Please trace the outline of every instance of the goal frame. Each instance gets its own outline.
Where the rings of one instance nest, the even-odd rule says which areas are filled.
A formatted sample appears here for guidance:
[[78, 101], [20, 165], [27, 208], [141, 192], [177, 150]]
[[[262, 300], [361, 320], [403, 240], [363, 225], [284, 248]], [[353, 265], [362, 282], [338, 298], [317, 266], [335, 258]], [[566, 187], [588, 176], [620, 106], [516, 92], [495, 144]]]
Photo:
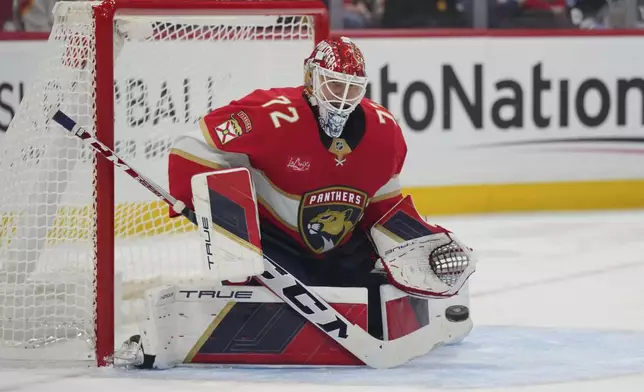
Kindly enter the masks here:
[[[189, 14], [197, 12], [201, 15], [208, 14], [215, 16], [228, 15], [250, 16], [255, 15], [276, 16], [284, 14], [309, 16], [313, 18], [315, 44], [330, 35], [327, 9], [320, 0], [294, 0], [290, 1], [276, 0], [165, 0], [161, 2], [154, 0], [105, 0], [92, 8], [95, 21], [96, 63], [94, 72], [95, 84], [95, 104], [97, 108], [95, 113], [96, 137], [110, 149], [114, 149], [114, 126], [115, 108], [113, 82], [114, 78], [114, 51], [113, 30], [115, 15], [119, 12], [149, 13], [158, 15]], [[110, 365], [108, 357], [114, 352], [115, 312], [114, 286], [115, 280], [115, 239], [114, 235], [115, 189], [114, 183], [115, 175], [114, 165], [103, 157], [97, 157], [96, 166], [96, 256], [95, 289], [95, 352], [98, 367]]]

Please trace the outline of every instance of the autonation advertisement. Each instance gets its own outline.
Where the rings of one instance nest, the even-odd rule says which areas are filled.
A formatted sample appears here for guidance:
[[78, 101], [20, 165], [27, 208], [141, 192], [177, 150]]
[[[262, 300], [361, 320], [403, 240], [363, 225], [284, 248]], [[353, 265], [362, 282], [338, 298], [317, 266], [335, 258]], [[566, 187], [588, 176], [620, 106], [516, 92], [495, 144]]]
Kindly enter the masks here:
[[644, 37], [559, 37], [519, 38], [470, 38], [365, 39], [359, 42], [364, 49], [372, 82], [369, 95], [393, 112], [405, 131], [410, 151], [404, 182], [409, 185], [495, 183], [644, 177], [644, 166], [641, 161], [644, 150], [644, 52], [638, 49]]

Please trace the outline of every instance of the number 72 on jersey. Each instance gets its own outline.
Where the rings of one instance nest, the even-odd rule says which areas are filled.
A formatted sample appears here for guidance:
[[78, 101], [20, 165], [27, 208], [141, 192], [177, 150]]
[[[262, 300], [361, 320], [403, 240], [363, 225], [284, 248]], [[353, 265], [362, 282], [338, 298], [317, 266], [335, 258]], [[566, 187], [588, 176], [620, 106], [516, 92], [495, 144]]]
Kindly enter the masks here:
[[[294, 106], [285, 106], [288, 113], [278, 110], [273, 111], [269, 113], [273, 124], [276, 129], [281, 128], [281, 120], [290, 123], [296, 123], [300, 118], [299, 114]], [[388, 119], [395, 123], [396, 122], [393, 116], [385, 109], [381, 106], [371, 101], [370, 105], [375, 108], [380, 122], [384, 124]], [[291, 105], [292, 103], [286, 96], [279, 96], [276, 98], [269, 101], [262, 105], [263, 108], [269, 107], [275, 105]]]

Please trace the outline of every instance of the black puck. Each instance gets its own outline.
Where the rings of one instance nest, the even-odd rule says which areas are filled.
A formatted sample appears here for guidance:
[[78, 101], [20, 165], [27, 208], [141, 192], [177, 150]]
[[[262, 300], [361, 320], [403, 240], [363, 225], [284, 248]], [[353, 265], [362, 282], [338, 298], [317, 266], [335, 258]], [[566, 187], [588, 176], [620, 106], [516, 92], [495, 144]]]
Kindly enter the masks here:
[[469, 311], [468, 307], [460, 305], [454, 305], [447, 308], [445, 312], [445, 316], [449, 321], [454, 322], [461, 322], [467, 320], [469, 317]]

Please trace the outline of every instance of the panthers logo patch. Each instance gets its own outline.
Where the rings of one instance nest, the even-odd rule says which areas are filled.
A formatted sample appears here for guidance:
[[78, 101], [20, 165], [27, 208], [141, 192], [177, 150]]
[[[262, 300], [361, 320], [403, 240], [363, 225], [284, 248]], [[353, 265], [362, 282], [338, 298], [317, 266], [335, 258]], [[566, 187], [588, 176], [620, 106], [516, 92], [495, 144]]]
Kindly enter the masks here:
[[367, 202], [367, 196], [364, 192], [344, 187], [332, 187], [306, 193], [302, 199], [299, 211], [299, 231], [304, 242], [315, 254], [321, 254], [334, 248], [352, 231], [360, 218]]

